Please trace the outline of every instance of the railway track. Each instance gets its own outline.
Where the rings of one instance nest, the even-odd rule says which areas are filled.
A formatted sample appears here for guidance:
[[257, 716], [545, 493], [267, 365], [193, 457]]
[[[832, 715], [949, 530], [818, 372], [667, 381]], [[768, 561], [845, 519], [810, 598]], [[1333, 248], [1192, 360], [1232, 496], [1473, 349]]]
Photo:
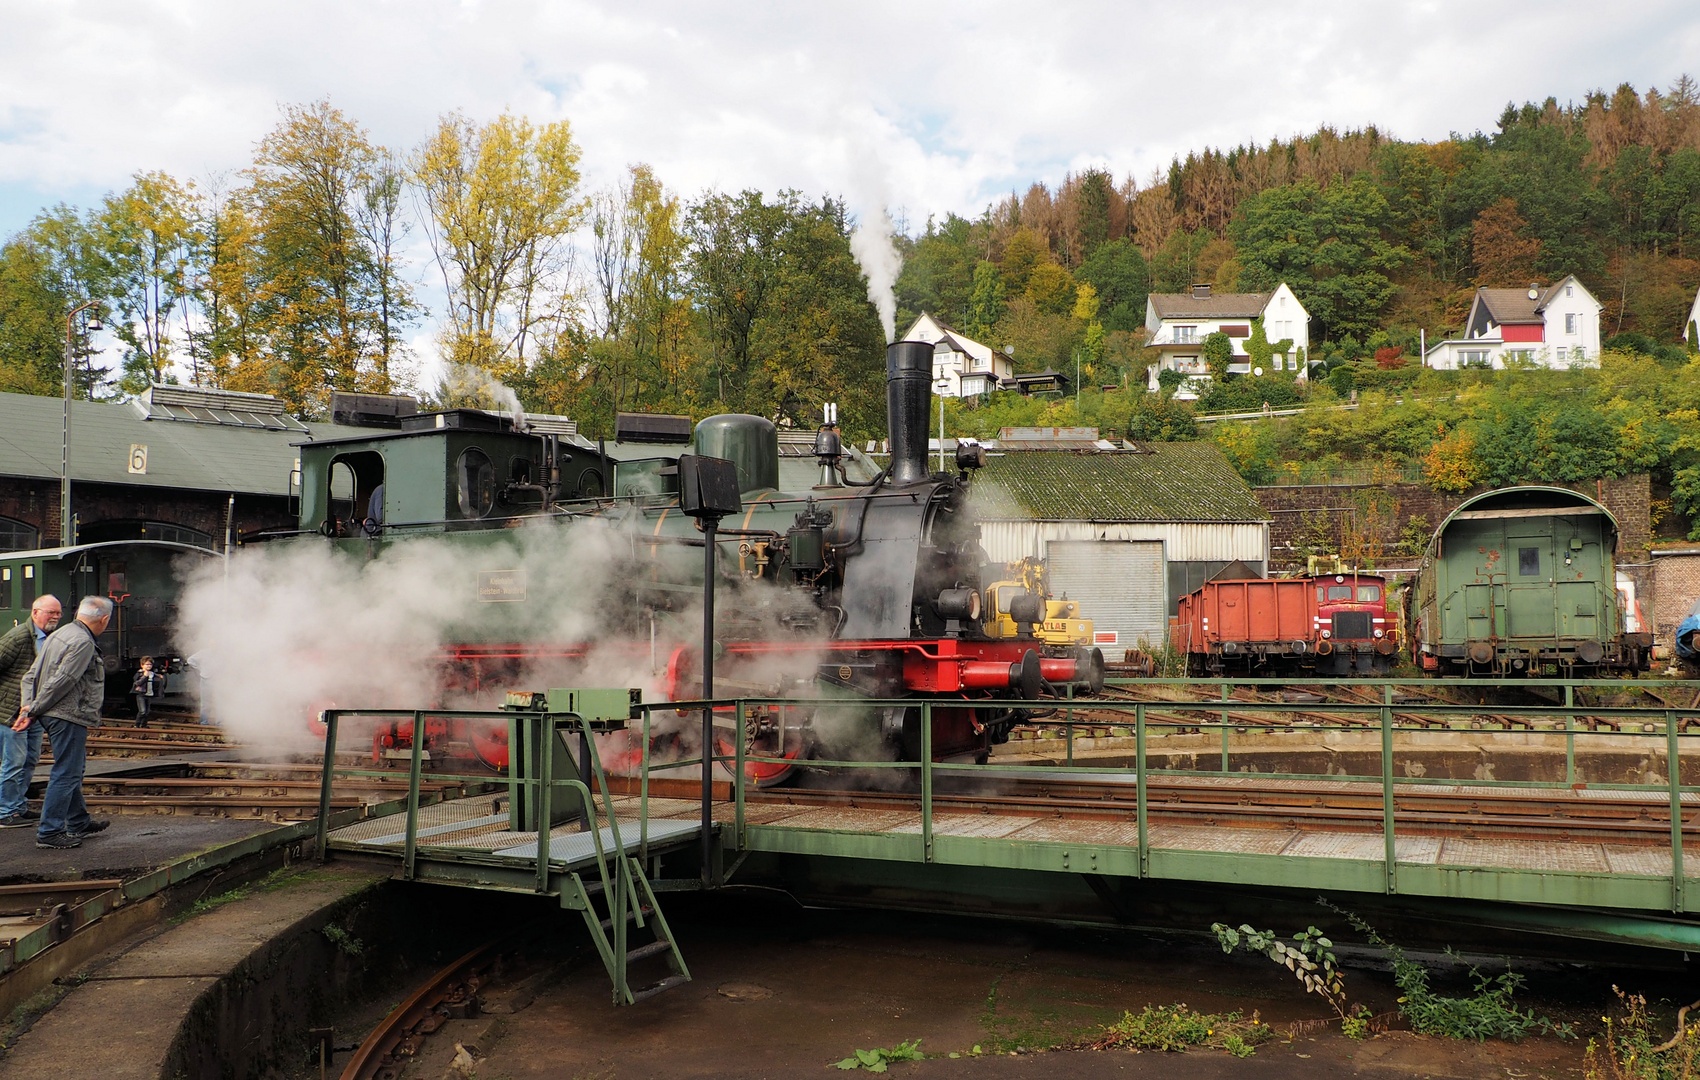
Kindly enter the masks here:
[[[1671, 834], [1669, 799], [1663, 793], [1608, 790], [1503, 789], [1457, 785], [1395, 784], [1394, 802], [1400, 835], [1600, 840], [1633, 844], [1667, 843]], [[1147, 790], [1149, 820], [1160, 823], [1379, 831], [1384, 815], [1381, 784], [1372, 782], [1149, 777]], [[934, 791], [934, 814], [982, 813], [1130, 820], [1137, 815], [1135, 783], [1057, 778], [1005, 780], [996, 791]], [[920, 810], [920, 798], [906, 792], [787, 790], [746, 794], [747, 804], [817, 806]], [[1688, 796], [1685, 800], [1684, 833], [1700, 835], [1700, 797]]]
[[[111, 814], [215, 816], [251, 818], [282, 822], [311, 819], [318, 813], [320, 792], [319, 767], [312, 765], [278, 765], [223, 762], [211, 764], [175, 764], [163, 768], [143, 766], [129, 774], [109, 773], [84, 778], [84, 796], [92, 811]], [[393, 778], [342, 777], [333, 783], [332, 810], [394, 802], [408, 798], [407, 776], [403, 774]], [[427, 780], [421, 782], [421, 801], [435, 801], [479, 793], [477, 783]]]
[[[1105, 686], [1098, 698], [1147, 704], [1146, 723], [1165, 732], [1199, 733], [1201, 718], [1215, 724], [1223, 717], [1236, 728], [1282, 730], [1304, 727], [1378, 728], [1379, 714], [1385, 703], [1375, 690], [1346, 680], [1325, 684], [1298, 683], [1279, 689], [1236, 686], [1225, 700], [1216, 687], [1167, 684], [1156, 686]], [[1394, 698], [1393, 723], [1406, 728], [1445, 729], [1465, 719], [1430, 716], [1397, 708], [1401, 705], [1424, 704], [1481, 708], [1467, 718], [1471, 728], [1536, 730], [1533, 715], [1494, 711], [1494, 705], [1542, 706], [1555, 704], [1541, 697], [1518, 702], [1468, 703], [1446, 695], [1444, 685], [1435, 689], [1414, 686], [1402, 687]], [[1134, 721], [1128, 712], [1060, 705], [1057, 712], [1071, 711], [1076, 723], [1125, 728]], [[1657, 709], [1700, 710], [1700, 687], [1691, 699], [1684, 693], [1635, 688], [1658, 704]], [[1580, 716], [1576, 729], [1623, 731], [1622, 720], [1606, 716]], [[1306, 704], [1362, 705], [1362, 713], [1308, 710]], [[1167, 710], [1162, 705], [1180, 703], [1222, 705], [1208, 710]], [[1283, 705], [1279, 711], [1234, 709], [1235, 704]], [[1681, 719], [1684, 730], [1700, 726], [1700, 715]], [[1327, 685], [1326, 691], [1298, 688]], [[1588, 703], [1579, 697], [1578, 704], [1586, 709]]]

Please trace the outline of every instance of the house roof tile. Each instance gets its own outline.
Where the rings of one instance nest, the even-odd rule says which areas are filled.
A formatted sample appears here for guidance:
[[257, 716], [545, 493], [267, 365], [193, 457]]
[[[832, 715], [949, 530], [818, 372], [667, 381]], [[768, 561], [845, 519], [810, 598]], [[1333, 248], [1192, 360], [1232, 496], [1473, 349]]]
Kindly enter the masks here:
[[1149, 301], [1159, 318], [1253, 318], [1261, 316], [1273, 295], [1273, 291], [1256, 293], [1222, 293], [1203, 298], [1196, 297], [1189, 293], [1171, 294], [1150, 294]]

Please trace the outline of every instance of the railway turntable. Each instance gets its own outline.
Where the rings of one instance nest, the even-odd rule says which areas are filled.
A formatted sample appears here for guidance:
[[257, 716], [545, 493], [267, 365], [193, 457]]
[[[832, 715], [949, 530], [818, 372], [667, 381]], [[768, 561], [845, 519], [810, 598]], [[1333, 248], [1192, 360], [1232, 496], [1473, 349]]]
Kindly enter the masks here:
[[[938, 759], [926, 737], [919, 754], [899, 759], [812, 761], [790, 787], [761, 787], [746, 723], [803, 701], [639, 702], [625, 690], [559, 690], [527, 696], [504, 712], [515, 752], [504, 795], [451, 799], [321, 832], [329, 857], [386, 865], [399, 878], [552, 896], [582, 915], [614, 982], [616, 1002], [629, 1002], [689, 978], [656, 899], [667, 892], [749, 884], [781, 889], [808, 903], [948, 911], [1088, 924], [1128, 922], [1149, 887], [1177, 883], [1404, 904], [1486, 927], [1692, 951], [1700, 948], [1700, 861], [1684, 854], [1700, 836], [1700, 736], [1688, 732], [1700, 710], [1619, 706], [1503, 706], [1518, 729], [1480, 731], [1478, 710], [1433, 699], [1394, 705], [1395, 681], [1352, 682], [1353, 696], [1303, 704], [1304, 715], [1330, 717], [1367, 747], [1347, 774], [1250, 771], [1269, 767], [1230, 745], [1225, 733], [1256, 712], [1276, 719], [1296, 708], [1277, 699], [1237, 700], [1226, 718], [1223, 698], [1157, 702], [1076, 699], [1084, 727], [1117, 710], [1136, 742], [1132, 759], [1109, 765]], [[679, 773], [701, 767], [700, 757], [667, 760], [632, 751], [632, 733], [703, 706], [729, 734], [710, 751], [715, 774], [706, 785]], [[1422, 761], [1442, 761], [1460, 739], [1548, 755], [1526, 780], [1427, 774]], [[1183, 768], [1153, 741], [1219, 727], [1224, 730], [1221, 769], [1208, 753]], [[623, 968], [654, 956], [670, 966], [660, 981], [635, 989]], [[438, 779], [419, 749], [410, 760], [411, 784]], [[338, 717], [352, 725], [358, 711], [326, 714], [333, 746]], [[929, 733], [932, 704], [912, 705]]]

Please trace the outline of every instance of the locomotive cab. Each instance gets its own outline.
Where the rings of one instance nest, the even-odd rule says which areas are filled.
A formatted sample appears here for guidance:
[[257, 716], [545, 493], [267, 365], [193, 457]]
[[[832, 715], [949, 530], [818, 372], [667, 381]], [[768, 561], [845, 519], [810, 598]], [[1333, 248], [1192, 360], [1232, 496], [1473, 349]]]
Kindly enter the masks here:
[[516, 431], [508, 418], [476, 410], [460, 409], [407, 417], [400, 431], [296, 444], [301, 454], [300, 530], [333, 537], [376, 536], [388, 529], [437, 531], [492, 526], [503, 519], [545, 511], [556, 498], [598, 497], [609, 488], [603, 456], [584, 444]]

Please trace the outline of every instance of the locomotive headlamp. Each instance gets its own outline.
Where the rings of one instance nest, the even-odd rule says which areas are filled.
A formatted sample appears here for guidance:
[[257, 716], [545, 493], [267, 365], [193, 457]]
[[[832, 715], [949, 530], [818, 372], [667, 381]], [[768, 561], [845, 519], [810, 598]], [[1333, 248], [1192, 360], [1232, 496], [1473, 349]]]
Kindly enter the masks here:
[[978, 621], [981, 611], [981, 597], [977, 590], [969, 588], [953, 588], [942, 591], [935, 600], [935, 609], [940, 618], [973, 621]]
[[1384, 636], [1384, 631], [1378, 628], [1374, 630], [1373, 634], [1374, 638], [1379, 639]]
[[1321, 633], [1321, 638], [1327, 639], [1331, 637], [1331, 631], [1325, 628]]
[[983, 446], [976, 443], [959, 440], [956, 448], [955, 459], [957, 468], [964, 471], [981, 468], [986, 464], [986, 452]]

